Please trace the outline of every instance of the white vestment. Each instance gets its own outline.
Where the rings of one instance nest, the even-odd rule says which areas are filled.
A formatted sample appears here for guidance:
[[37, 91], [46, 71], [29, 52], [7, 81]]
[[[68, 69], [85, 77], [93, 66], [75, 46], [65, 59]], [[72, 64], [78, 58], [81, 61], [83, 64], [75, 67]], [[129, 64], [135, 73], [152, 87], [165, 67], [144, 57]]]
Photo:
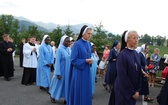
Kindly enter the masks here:
[[[33, 46], [28, 43], [26, 43], [25, 45], [24, 43], [23, 50], [23, 67], [32, 68], [37, 68], [37, 60], [39, 53], [39, 51], [37, 51], [38, 50], [38, 46], [37, 45]], [[32, 48], [36, 48], [36, 51], [36, 52], [31, 51], [34, 49]]]

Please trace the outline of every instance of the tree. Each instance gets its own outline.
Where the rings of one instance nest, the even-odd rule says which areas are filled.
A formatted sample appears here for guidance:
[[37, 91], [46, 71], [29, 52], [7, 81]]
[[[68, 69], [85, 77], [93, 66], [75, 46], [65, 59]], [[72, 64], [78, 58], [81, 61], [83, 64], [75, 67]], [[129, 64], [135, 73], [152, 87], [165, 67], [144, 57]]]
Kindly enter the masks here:
[[151, 36], [150, 36], [147, 34], [145, 34], [142, 38], [143, 43], [150, 44], [151, 40]]
[[67, 36], [72, 36], [73, 32], [71, 29], [71, 26], [68, 24], [66, 27], [65, 31], [64, 29], [64, 34], [69, 35]]
[[22, 23], [21, 29], [20, 33], [21, 31], [21, 33], [27, 31], [26, 26], [23, 24]]
[[113, 33], [108, 33], [107, 35], [109, 39], [111, 39], [115, 38], [115, 35], [111, 34]]
[[28, 29], [29, 38], [30, 36], [34, 36], [38, 39], [42, 38], [41, 37], [40, 32], [37, 27], [38, 26], [29, 26]]
[[61, 38], [62, 36], [62, 30], [60, 26], [58, 25], [56, 29], [53, 30], [50, 36], [53, 41], [55, 42], [56, 46], [58, 46]]
[[[16, 43], [18, 39], [18, 30], [20, 26], [19, 25], [19, 21], [16, 19], [11, 15], [0, 15], [0, 36], [3, 36], [3, 34], [10, 34], [10, 38], [11, 36], [13, 38]], [[2, 37], [0, 37], [0, 40], [2, 40]]]
[[105, 47], [108, 42], [107, 39], [107, 34], [106, 36], [107, 31], [103, 30], [103, 26], [101, 22], [97, 25], [95, 25], [94, 32], [92, 37], [90, 41], [94, 43], [97, 47], [97, 51], [98, 51], [102, 52], [104, 49], [104, 45]]
[[117, 34], [116, 36], [115, 34], [114, 41], [116, 40], [121, 41], [121, 35]]
[[158, 35], [156, 38], [157, 40], [157, 45], [160, 46], [161, 44], [161, 36]]
[[26, 39], [26, 43], [29, 37], [29, 33], [27, 31], [23, 31], [25, 32], [19, 33], [19, 43], [21, 43], [22, 38], [25, 38]]
[[153, 45], [155, 43], [156, 39], [153, 35], [151, 38], [151, 43], [149, 44]]
[[38, 32], [37, 26], [29, 26], [28, 28], [28, 32], [30, 36], [33, 36], [39, 33]]
[[156, 36], [157, 42], [158, 47], [159, 46], [163, 46], [165, 41], [166, 41], [166, 37], [163, 37], [159, 35]]

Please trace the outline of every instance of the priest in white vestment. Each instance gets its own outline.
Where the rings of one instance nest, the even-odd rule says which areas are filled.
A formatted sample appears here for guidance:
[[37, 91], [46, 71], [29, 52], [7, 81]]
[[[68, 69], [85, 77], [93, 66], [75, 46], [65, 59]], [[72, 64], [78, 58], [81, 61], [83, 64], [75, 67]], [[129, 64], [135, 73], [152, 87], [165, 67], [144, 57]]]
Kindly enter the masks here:
[[36, 81], [36, 74], [37, 62], [38, 54], [39, 56], [37, 49], [37, 45], [35, 44], [36, 38], [32, 36], [30, 39], [30, 41], [28, 43], [24, 44], [23, 49], [23, 65], [24, 69], [21, 83], [25, 85], [31, 85], [35, 83]]

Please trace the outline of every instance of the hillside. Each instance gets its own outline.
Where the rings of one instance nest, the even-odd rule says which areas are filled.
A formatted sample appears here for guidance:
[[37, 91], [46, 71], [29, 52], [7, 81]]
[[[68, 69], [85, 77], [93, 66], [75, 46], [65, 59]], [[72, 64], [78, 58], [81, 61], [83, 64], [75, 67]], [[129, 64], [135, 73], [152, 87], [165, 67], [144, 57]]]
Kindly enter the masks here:
[[164, 54], [168, 54], [168, 47], [160, 46], [151, 46], [150, 44], [149, 49], [149, 55], [151, 55], [153, 53], [155, 48], [159, 48], [161, 57], [163, 58]]
[[[19, 20], [20, 29], [18, 30], [20, 31], [22, 27], [26, 27], [24, 28], [28, 29], [28, 26], [32, 26], [33, 25], [38, 27], [38, 31], [39, 30], [47, 32], [51, 32], [55, 29], [56, 29], [58, 25], [60, 26], [62, 30], [65, 30], [67, 26], [68, 25], [64, 25], [56, 24], [51, 22], [49, 23], [39, 22], [35, 22], [23, 17], [14, 17]], [[85, 23], [81, 23], [83, 24], [69, 25], [71, 26], [71, 30], [72, 30], [74, 34], [78, 34], [80, 30], [80, 29], [83, 25], [87, 25], [91, 27], [95, 27], [91, 24]]]
[[37, 26], [38, 30], [45, 31], [45, 32], [49, 32], [49, 30], [45, 29], [45, 28], [38, 25], [34, 23], [28, 21], [22, 20], [20, 20], [19, 23], [20, 27], [19, 30], [20, 32], [23, 27], [24, 29], [28, 30], [28, 27], [31, 26]]

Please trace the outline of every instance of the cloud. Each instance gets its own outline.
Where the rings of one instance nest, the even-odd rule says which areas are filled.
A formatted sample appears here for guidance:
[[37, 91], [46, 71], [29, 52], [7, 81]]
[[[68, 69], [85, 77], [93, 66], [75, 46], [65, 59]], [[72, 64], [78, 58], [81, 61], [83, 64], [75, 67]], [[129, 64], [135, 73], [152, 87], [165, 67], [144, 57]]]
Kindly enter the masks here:
[[98, 22], [102, 22], [104, 26], [104, 28], [112, 32], [121, 34], [124, 30], [130, 29], [134, 29], [136, 30], [141, 34], [145, 34], [147, 33], [151, 35], [166, 35], [167, 31], [168, 23], [168, 15], [166, 15], [168, 9], [167, 4], [166, 6], [167, 2], [166, 0], [157, 1], [159, 0], [44, 0], [1, 0], [0, 3], [0, 14], [11, 14], [15, 16], [22, 16], [34, 21], [51, 22], [64, 25], [68, 24], [89, 23], [94, 25], [100, 23]]

